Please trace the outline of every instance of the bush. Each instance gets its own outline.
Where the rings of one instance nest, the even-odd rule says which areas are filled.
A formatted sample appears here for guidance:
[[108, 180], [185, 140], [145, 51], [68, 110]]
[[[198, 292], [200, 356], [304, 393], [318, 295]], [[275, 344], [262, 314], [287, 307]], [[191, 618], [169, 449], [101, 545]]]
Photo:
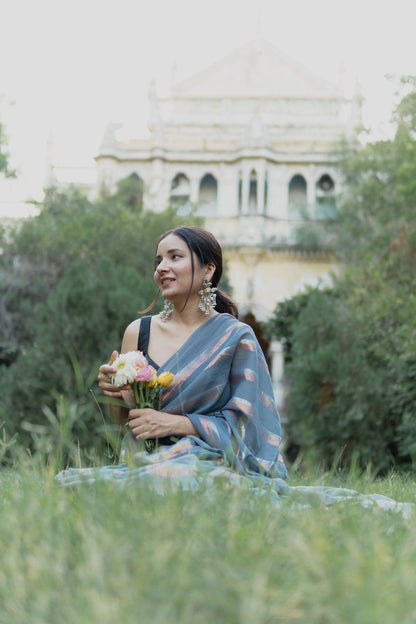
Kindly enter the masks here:
[[[1, 360], [0, 377], [3, 387], [0, 419], [7, 440], [17, 439], [31, 454], [45, 444], [49, 450], [56, 443], [61, 450], [57, 453], [65, 464], [70, 459], [103, 454], [108, 458], [111, 425], [106, 425], [103, 433], [103, 418], [89, 391], [89, 387], [95, 380], [99, 365], [108, 359], [113, 349], [119, 349], [125, 327], [154, 299], [157, 289], [154, 283], [154, 256], [158, 235], [184, 221], [171, 209], [157, 213], [142, 212], [136, 180], [121, 181], [116, 195], [91, 202], [75, 189], [63, 194], [52, 188], [46, 194], [44, 205], [39, 215], [26, 221], [13, 233], [0, 258], [0, 310], [3, 316], [0, 331]], [[73, 437], [62, 444], [62, 429]]]
[[[384, 471], [392, 466], [409, 467], [416, 457], [416, 431], [413, 425], [416, 417], [416, 364], [413, 320], [416, 307], [412, 295], [404, 302], [397, 291], [379, 300], [372, 292], [381, 292], [383, 276], [374, 274], [366, 280], [366, 289], [358, 281], [359, 276], [345, 275], [338, 289], [321, 291], [312, 289], [280, 304], [269, 327], [275, 337], [283, 339], [289, 354], [286, 360], [285, 373], [288, 389], [286, 410], [288, 415], [285, 429], [289, 459], [294, 459], [298, 452], [327, 468], [337, 461], [348, 466], [358, 455], [361, 466], [371, 465], [377, 470]], [[280, 324], [276, 321], [281, 310]]]
[[311, 293], [308, 303], [300, 314], [294, 329], [293, 340], [292, 362], [286, 367], [289, 381], [288, 409], [289, 417], [286, 429], [290, 442], [296, 445], [312, 460], [327, 466], [342, 454], [344, 463], [349, 463], [357, 453], [363, 463], [385, 468], [390, 462], [390, 447], [392, 432], [383, 404], [383, 384], [377, 373], [367, 362], [368, 357], [354, 313], [342, 301], [327, 294], [318, 291]]

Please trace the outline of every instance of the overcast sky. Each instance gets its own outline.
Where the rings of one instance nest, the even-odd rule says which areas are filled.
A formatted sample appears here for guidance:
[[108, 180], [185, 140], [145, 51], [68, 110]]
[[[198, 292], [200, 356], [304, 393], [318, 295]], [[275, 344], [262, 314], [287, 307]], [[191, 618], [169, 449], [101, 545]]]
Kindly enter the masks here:
[[140, 0], [0, 0], [0, 118], [7, 127], [12, 163], [20, 175], [16, 181], [0, 181], [0, 215], [22, 212], [21, 201], [30, 198], [41, 199], [45, 175], [46, 152], [48, 139], [53, 141], [55, 165], [92, 165], [108, 121], [123, 122], [132, 134], [139, 135], [145, 131], [147, 119], [147, 97], [149, 81], [154, 77], [160, 93], [166, 91], [170, 80], [172, 65], [176, 64], [178, 78], [184, 78], [212, 63], [254, 38], [258, 32], [279, 49], [326, 79], [336, 82], [340, 65], [344, 66], [346, 79], [351, 85], [358, 77], [365, 98], [364, 123], [379, 135], [387, 131], [387, 124], [392, 106], [394, 85], [385, 78], [385, 74], [416, 74], [416, 48], [414, 30], [415, 0], [407, 0]]

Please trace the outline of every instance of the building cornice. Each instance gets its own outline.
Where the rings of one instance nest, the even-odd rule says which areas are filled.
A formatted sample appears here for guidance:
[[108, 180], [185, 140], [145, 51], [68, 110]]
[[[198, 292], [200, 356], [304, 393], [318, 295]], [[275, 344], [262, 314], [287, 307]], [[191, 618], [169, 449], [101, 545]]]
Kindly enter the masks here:
[[304, 163], [324, 165], [336, 164], [338, 158], [323, 149], [321, 153], [315, 149], [310, 151], [294, 152], [274, 151], [268, 148], [252, 148], [244, 147], [230, 151], [210, 151], [202, 150], [172, 151], [159, 148], [143, 151], [109, 150], [101, 153], [94, 158], [96, 162], [111, 160], [121, 164], [135, 162], [147, 162], [157, 160], [170, 164], [177, 163], [187, 163], [191, 164], [200, 163], [225, 163], [230, 164], [251, 159], [255, 160], [262, 159], [268, 162], [287, 165]]
[[222, 247], [225, 253], [230, 252], [237, 252], [243, 256], [252, 257], [254, 254], [258, 262], [270, 255], [277, 256], [283, 260], [295, 260], [300, 258], [309, 260], [313, 259], [316, 262], [322, 261], [326, 263], [331, 262], [335, 263], [338, 262], [332, 249], [328, 248], [313, 249], [309, 249], [294, 245], [269, 242], [265, 242], [249, 245], [246, 243], [240, 243], [236, 242], [230, 243], [226, 241], [221, 241]]

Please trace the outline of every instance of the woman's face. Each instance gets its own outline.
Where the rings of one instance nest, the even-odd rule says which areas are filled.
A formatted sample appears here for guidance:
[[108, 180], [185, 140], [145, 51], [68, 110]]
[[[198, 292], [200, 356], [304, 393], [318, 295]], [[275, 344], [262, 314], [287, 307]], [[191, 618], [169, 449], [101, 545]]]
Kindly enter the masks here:
[[191, 253], [185, 241], [180, 237], [174, 234], [170, 234], [161, 240], [158, 246], [156, 256], [156, 267], [154, 277], [163, 297], [173, 302], [178, 301], [185, 301], [189, 293], [192, 284], [190, 299], [194, 296], [198, 296], [198, 292], [201, 288], [204, 276], [211, 278], [215, 269], [214, 265], [201, 266], [197, 257], [193, 253], [194, 265], [194, 278], [192, 283], [192, 268]]

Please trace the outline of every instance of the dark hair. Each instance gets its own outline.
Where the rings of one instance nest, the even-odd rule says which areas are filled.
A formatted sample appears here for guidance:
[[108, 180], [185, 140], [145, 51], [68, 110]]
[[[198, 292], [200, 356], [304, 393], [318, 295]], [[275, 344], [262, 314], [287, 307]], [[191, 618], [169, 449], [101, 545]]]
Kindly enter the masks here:
[[[166, 232], [159, 238], [159, 242], [169, 235], [173, 234], [182, 238], [191, 252], [192, 272], [192, 278], [194, 275], [194, 265], [193, 254], [194, 252], [201, 265], [213, 264], [215, 268], [211, 281], [213, 287], [217, 287], [222, 275], [223, 268], [222, 249], [216, 238], [209, 232], [202, 228], [194, 226], [182, 226], [170, 230]], [[238, 318], [238, 310], [237, 306], [231, 298], [222, 291], [218, 289], [216, 293], [216, 297], [217, 301], [216, 310], [221, 313], [228, 313]]]

